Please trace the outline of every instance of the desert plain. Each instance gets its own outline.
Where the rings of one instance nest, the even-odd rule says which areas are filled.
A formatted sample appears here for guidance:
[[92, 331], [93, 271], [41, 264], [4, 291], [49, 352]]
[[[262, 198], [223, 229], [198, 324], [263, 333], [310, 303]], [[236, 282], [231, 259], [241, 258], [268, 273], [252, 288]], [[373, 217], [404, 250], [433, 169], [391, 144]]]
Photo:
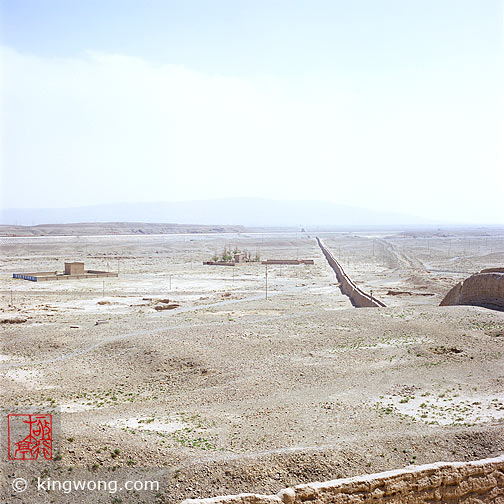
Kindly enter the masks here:
[[[504, 452], [504, 312], [473, 306], [438, 306], [446, 293], [459, 281], [483, 269], [504, 266], [504, 228], [391, 230], [323, 232], [257, 232], [98, 236], [36, 236], [1, 238], [0, 294], [1, 324], [0, 366], [4, 412], [47, 411], [55, 413], [54, 461], [2, 462], [2, 492], [7, 502], [101, 502], [106, 503], [139, 502], [174, 503], [190, 498], [249, 492], [270, 494], [290, 485], [376, 472], [432, 462], [473, 460], [500, 455]], [[33, 485], [24, 494], [14, 494], [9, 482], [20, 475], [33, 482], [37, 477], [60, 479], [78, 478], [158, 480], [156, 491], [102, 492], [76, 494], [37, 490]], [[357, 285], [385, 303], [385, 308], [355, 308], [339, 288], [337, 280], [315, 240], [318, 235]], [[83, 261], [86, 268], [120, 272], [117, 278], [32, 282], [12, 278], [12, 273], [63, 270], [64, 261]], [[225, 248], [249, 251], [263, 259], [314, 259], [314, 265], [268, 265], [266, 298], [266, 267], [256, 261], [231, 267], [202, 265]]]

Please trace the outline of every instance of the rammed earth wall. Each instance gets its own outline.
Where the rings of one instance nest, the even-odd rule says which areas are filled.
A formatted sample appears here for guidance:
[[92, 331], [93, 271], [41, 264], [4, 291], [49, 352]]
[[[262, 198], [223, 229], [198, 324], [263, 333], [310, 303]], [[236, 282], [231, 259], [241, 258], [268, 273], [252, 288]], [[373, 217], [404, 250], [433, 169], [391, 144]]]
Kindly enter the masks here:
[[458, 305], [472, 305], [481, 306], [499, 309], [504, 309], [504, 272], [499, 272], [500, 267], [493, 269], [489, 269], [480, 273], [471, 276], [453, 287], [441, 302], [439, 306]]
[[453, 504], [504, 504], [504, 456], [494, 458], [468, 462], [437, 463], [374, 474], [323, 482], [315, 482], [284, 489], [275, 495], [242, 494], [202, 499], [187, 499], [182, 504], [349, 504], [371, 503], [406, 504], [448, 503]]
[[329, 264], [336, 274], [342, 292], [349, 297], [352, 303], [356, 307], [382, 307], [386, 306], [385, 304], [371, 296], [370, 294], [366, 293], [356, 286], [350, 278], [348, 277], [339, 263], [328, 249], [324, 245], [321, 240], [317, 236], [317, 241]]

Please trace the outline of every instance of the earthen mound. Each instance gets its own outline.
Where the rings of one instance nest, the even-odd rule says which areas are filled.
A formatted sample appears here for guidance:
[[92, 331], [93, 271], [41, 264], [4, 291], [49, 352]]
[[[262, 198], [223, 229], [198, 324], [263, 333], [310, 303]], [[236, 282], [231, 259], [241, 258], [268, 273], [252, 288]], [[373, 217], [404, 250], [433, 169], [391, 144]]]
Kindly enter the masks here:
[[440, 306], [458, 305], [468, 305], [481, 306], [493, 309], [504, 310], [504, 269], [500, 268], [488, 269], [473, 275], [455, 285], [447, 294], [440, 304]]

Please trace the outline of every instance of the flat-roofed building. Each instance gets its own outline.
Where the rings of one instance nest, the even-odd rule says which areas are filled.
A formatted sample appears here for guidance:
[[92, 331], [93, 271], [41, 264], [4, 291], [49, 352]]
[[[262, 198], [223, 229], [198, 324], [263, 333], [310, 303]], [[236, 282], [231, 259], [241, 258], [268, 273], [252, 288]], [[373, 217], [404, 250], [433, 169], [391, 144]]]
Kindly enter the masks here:
[[65, 267], [64, 274], [67, 275], [74, 275], [83, 274], [85, 273], [84, 268], [84, 263], [82, 262], [65, 262]]
[[65, 262], [64, 273], [58, 273], [57, 271], [47, 272], [21, 273], [14, 273], [13, 278], [21, 279], [38, 282], [40, 281], [55, 280], [64, 280], [81, 279], [107, 277], [118, 277], [118, 273], [116, 272], [93, 270], [84, 270], [84, 262]]

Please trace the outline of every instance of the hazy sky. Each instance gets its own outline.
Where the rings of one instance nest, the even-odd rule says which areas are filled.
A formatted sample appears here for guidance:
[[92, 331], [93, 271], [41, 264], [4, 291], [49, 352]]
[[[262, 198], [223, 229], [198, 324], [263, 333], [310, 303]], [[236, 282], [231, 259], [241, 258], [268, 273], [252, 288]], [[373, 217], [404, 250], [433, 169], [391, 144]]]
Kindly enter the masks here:
[[319, 199], [440, 219], [504, 224], [503, 87], [503, 2], [491, 0], [284, 0], [135, 1], [131, 0], [1, 0], [1, 121], [2, 207], [62, 207], [111, 202], [184, 200], [247, 196], [281, 199]]

